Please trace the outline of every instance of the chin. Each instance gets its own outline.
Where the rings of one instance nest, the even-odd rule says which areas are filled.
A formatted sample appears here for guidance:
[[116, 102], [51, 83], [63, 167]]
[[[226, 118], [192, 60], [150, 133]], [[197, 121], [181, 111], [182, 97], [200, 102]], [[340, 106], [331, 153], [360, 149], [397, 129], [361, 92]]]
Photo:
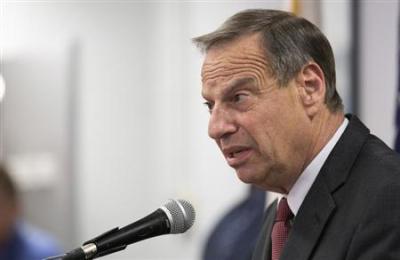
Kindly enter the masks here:
[[254, 175], [254, 171], [251, 171], [247, 169], [246, 170], [240, 169], [241, 170], [236, 170], [236, 174], [239, 179], [243, 182], [247, 184], [255, 184], [257, 183], [257, 179], [255, 173]]
[[[267, 183], [270, 184], [272, 175], [272, 169], [273, 168], [268, 165], [254, 165], [253, 163], [252, 167], [247, 167], [250, 165], [248, 165], [235, 169], [237, 177], [243, 182], [247, 184], [252, 184], [259, 187], [265, 187]], [[259, 167], [254, 167], [254, 166], [258, 166]]]

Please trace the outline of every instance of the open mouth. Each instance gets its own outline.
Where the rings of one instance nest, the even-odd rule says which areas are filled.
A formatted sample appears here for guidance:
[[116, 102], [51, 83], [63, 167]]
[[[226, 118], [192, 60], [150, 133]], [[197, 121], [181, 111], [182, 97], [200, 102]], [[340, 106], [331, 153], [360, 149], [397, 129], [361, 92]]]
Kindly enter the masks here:
[[246, 149], [242, 149], [244, 150], [235, 151], [237, 152], [232, 152], [228, 154], [228, 158], [235, 158], [239, 156], [240, 156], [240, 154], [244, 151], [246, 151]]
[[226, 153], [226, 157], [228, 164], [232, 167], [238, 166], [244, 163], [250, 157], [251, 153], [252, 150], [248, 148], [243, 148], [239, 149], [235, 149], [234, 151], [232, 151]]

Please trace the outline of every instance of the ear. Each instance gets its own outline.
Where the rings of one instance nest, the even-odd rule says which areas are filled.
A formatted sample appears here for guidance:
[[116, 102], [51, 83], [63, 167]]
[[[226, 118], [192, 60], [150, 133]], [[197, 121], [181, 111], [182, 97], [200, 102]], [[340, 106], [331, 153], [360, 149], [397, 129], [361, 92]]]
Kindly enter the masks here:
[[302, 103], [307, 115], [312, 118], [324, 107], [325, 99], [326, 88], [324, 75], [322, 70], [318, 64], [312, 61], [303, 66], [303, 67], [297, 76], [297, 85], [301, 100]]

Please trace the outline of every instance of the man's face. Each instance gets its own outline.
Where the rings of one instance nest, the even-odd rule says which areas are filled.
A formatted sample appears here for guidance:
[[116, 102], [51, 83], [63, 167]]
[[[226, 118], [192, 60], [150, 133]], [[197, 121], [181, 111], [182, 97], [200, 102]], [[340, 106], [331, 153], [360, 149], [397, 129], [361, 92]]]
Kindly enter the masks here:
[[292, 80], [287, 87], [279, 87], [276, 80], [270, 76], [266, 59], [258, 35], [254, 34], [242, 37], [232, 42], [212, 47], [206, 55], [202, 70], [202, 94], [210, 110], [210, 116], [208, 132], [210, 137], [214, 139], [223, 153], [228, 164], [235, 169], [238, 176], [243, 182], [251, 183], [269, 190], [286, 193], [304, 167], [305, 155], [308, 148], [310, 134], [307, 117], [300, 100], [296, 81]]

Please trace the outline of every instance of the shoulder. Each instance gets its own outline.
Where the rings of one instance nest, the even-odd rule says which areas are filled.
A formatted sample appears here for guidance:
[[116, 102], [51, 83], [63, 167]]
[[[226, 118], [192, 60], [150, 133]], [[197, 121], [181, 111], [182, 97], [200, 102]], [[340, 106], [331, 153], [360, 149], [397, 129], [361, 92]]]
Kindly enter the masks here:
[[373, 135], [369, 135], [358, 156], [354, 166], [363, 169], [365, 173], [368, 173], [376, 176], [376, 179], [379, 179], [378, 183], [387, 184], [391, 184], [398, 183], [400, 186], [400, 154], [394, 151], [390, 148], [380, 139]]
[[[385, 219], [400, 223], [400, 155], [387, 146], [384, 142], [375, 136], [369, 135], [358, 156], [352, 168], [349, 180], [353, 191], [354, 198], [359, 197], [359, 204], [366, 204], [363, 213], [363, 217], [370, 220]], [[355, 190], [358, 194], [354, 194]], [[368, 220], [365, 224], [369, 222]]]
[[23, 241], [24, 246], [24, 250], [23, 254], [25, 255], [25, 259], [43, 259], [43, 258], [59, 254], [62, 251], [54, 238], [48, 234], [34, 227], [30, 226], [26, 224], [21, 224], [18, 229], [19, 235]]
[[398, 245], [400, 238], [400, 156], [375, 136], [370, 135], [364, 145], [354, 165], [352, 174], [350, 178], [352, 183], [352, 198], [346, 197], [351, 201], [353, 200], [359, 202], [352, 208], [360, 210], [357, 214], [357, 225], [350, 246], [347, 259], [395, 259], [390, 257], [400, 255], [400, 249]]

